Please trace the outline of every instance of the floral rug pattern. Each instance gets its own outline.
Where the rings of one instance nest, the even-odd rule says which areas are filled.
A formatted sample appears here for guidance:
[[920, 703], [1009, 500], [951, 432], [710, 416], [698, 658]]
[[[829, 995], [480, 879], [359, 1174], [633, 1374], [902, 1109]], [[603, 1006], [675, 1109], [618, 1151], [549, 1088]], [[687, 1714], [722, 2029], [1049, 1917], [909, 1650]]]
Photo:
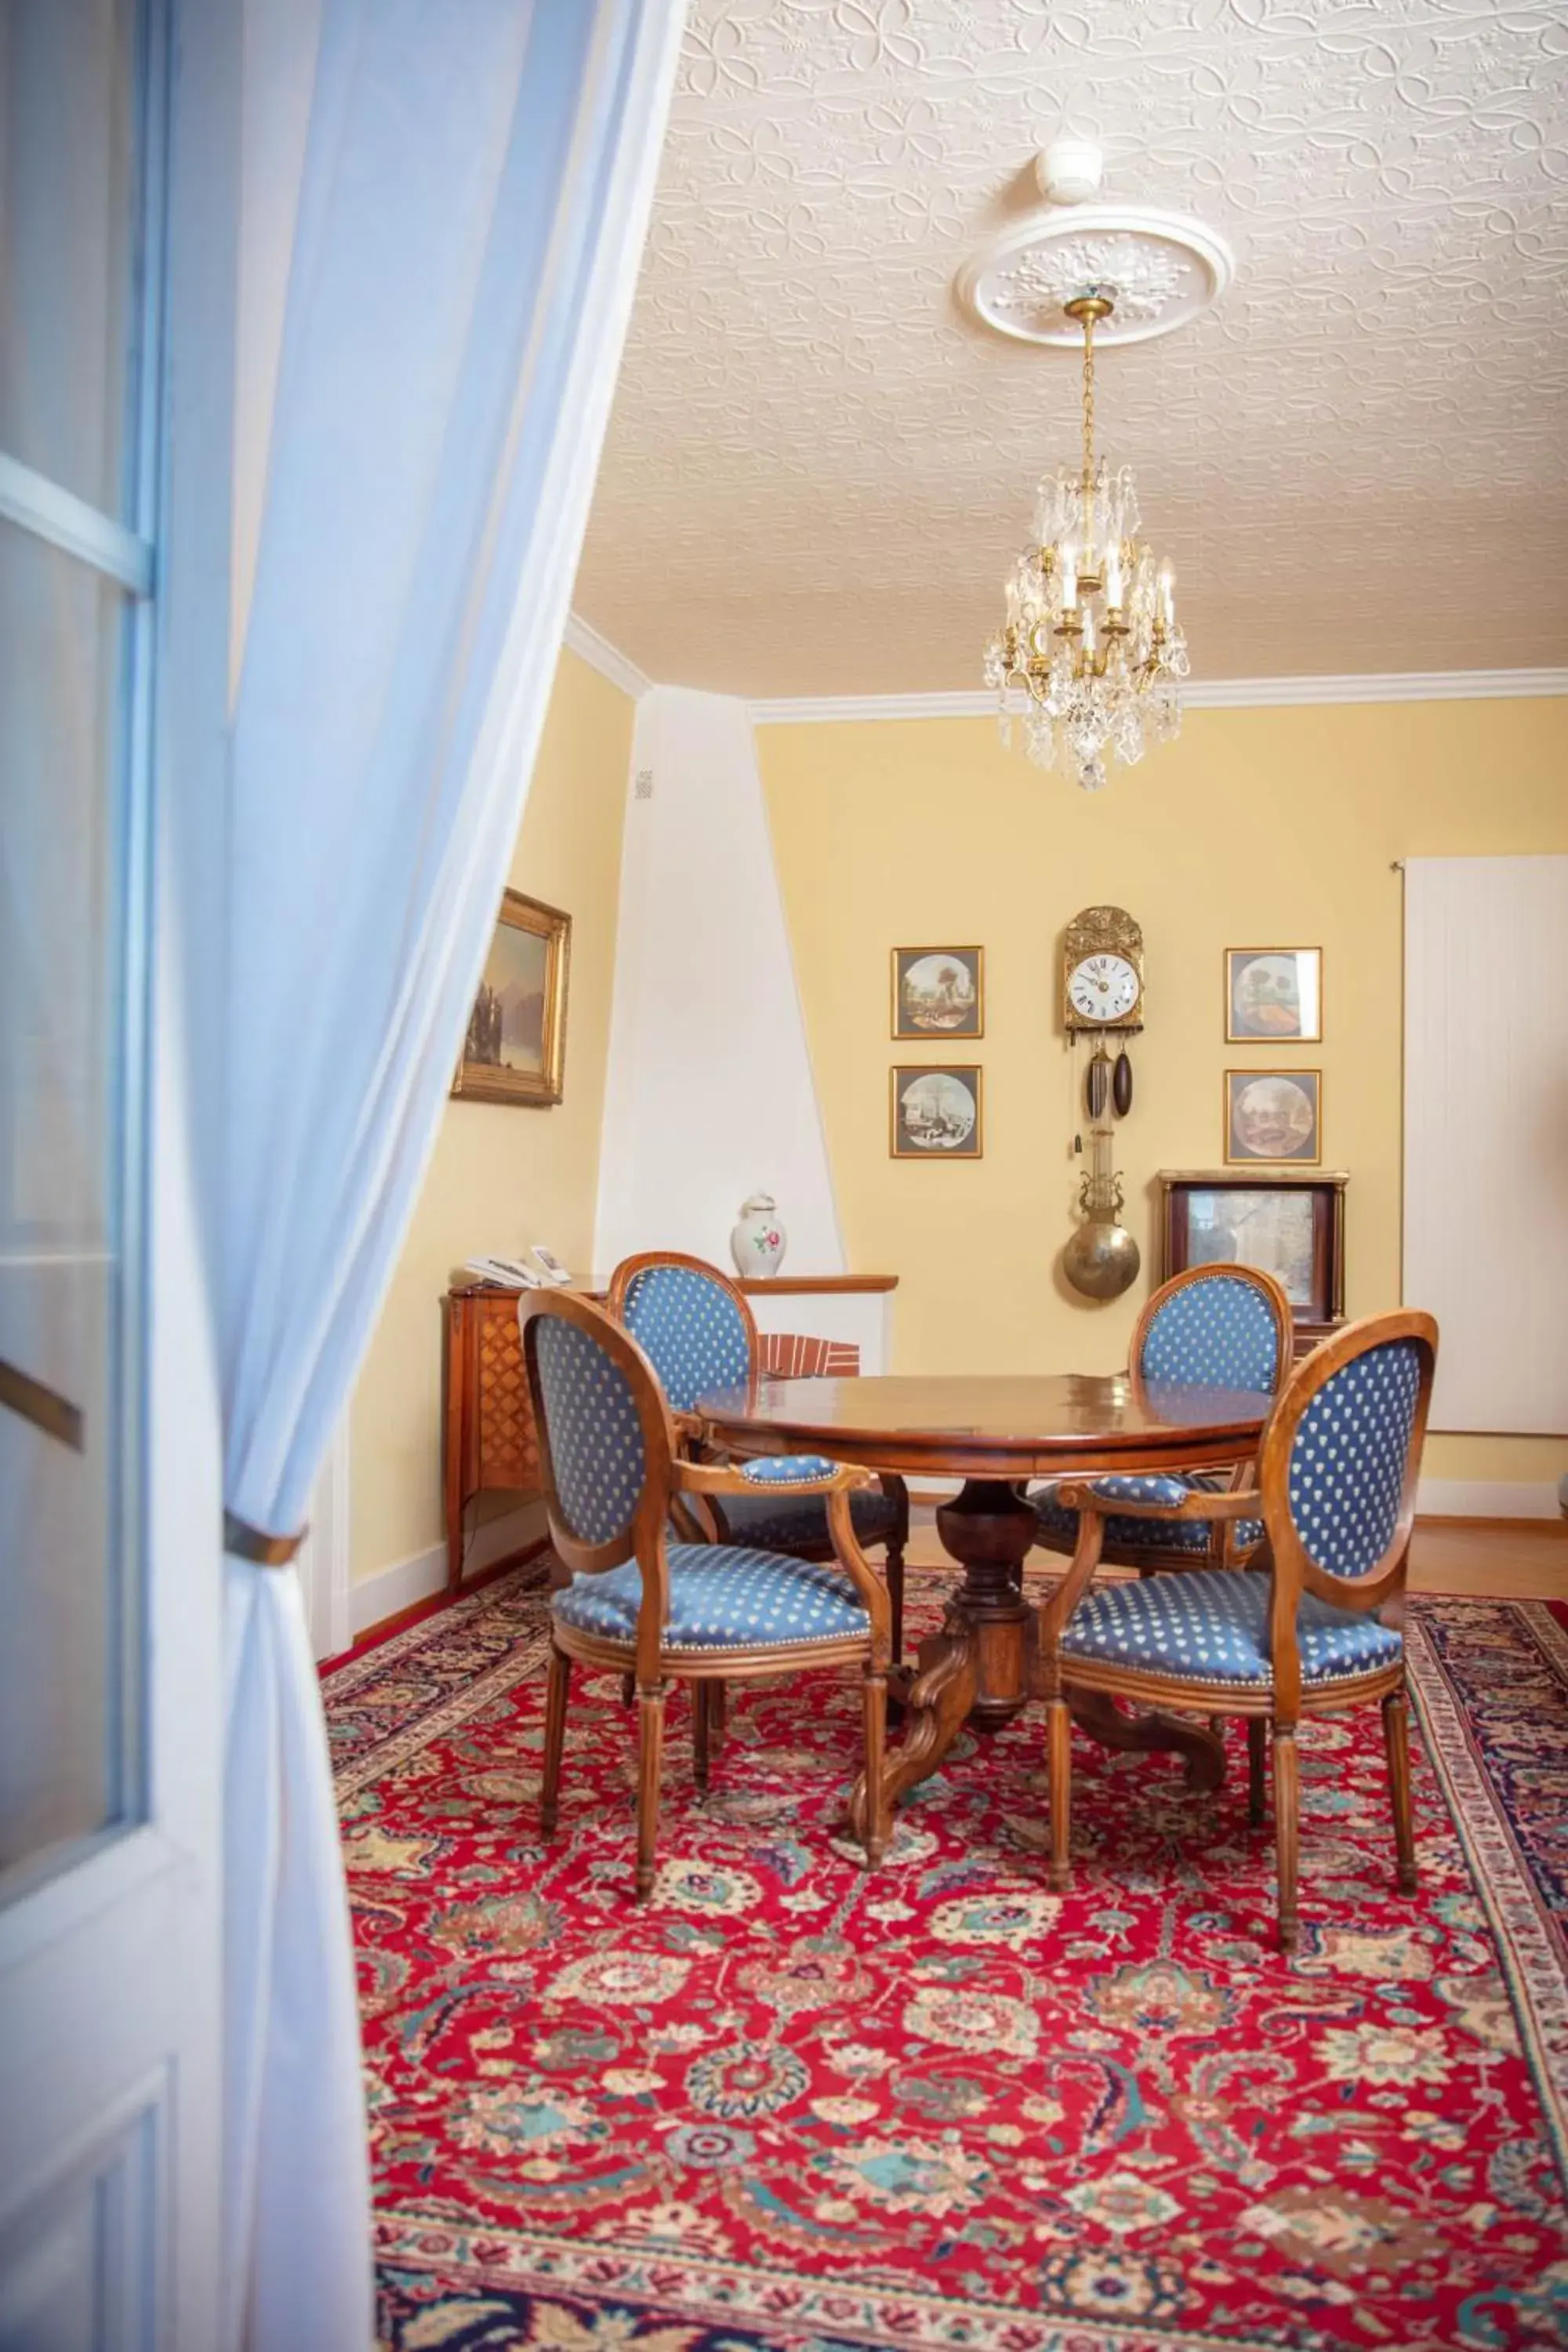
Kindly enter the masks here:
[[[657, 1892], [643, 1907], [630, 1902], [634, 1727], [614, 1676], [575, 1677], [558, 1836], [543, 1843], [536, 1820], [547, 1599], [524, 1571], [338, 1669], [326, 1681], [358, 1942], [376, 2179], [382, 2340], [398, 2352], [528, 2346], [676, 2352], [867, 2344], [1001, 2352], [1169, 2352], [1568, 2345], [1568, 1983], [1561, 1908], [1568, 1881], [1568, 1636], [1540, 1604], [1445, 1601], [1412, 1605], [1419, 1896], [1398, 1896], [1377, 1710], [1303, 1730], [1302, 1950], [1292, 1965], [1273, 1946], [1272, 1832], [1248, 1828], [1240, 1731], [1224, 1790], [1194, 1798], [1166, 1759], [1075, 1750], [1075, 1891], [1046, 1891], [1038, 1713], [958, 1748], [901, 1809], [889, 1861], [868, 1874], [840, 1821], [859, 1739], [858, 1690], [829, 1676], [736, 1692], [706, 1801], [694, 1797], [685, 1697], [671, 1702]], [[911, 1577], [917, 1626], [947, 1580]]]

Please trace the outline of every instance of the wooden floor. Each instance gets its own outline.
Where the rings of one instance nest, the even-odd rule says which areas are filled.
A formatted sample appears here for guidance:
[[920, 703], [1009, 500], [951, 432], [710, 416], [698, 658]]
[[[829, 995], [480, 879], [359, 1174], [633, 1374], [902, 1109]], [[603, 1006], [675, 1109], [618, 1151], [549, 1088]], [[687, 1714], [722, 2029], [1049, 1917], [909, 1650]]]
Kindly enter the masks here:
[[[1415, 1591], [1479, 1597], [1568, 1601], [1568, 1522], [1558, 1520], [1418, 1520], [1412, 1546], [1410, 1589]], [[917, 1505], [912, 1511], [909, 1559], [918, 1565], [941, 1565], [948, 1559], [935, 1533], [933, 1509]]]

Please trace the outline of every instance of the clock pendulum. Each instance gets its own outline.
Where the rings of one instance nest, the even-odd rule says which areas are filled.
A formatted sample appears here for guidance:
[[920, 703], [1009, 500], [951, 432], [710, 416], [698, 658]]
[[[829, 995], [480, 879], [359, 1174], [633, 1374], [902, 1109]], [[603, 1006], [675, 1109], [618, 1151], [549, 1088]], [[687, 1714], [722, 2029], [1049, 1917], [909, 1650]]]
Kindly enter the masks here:
[[1063, 1019], [1075, 1046], [1079, 1036], [1093, 1032], [1100, 1038], [1089, 1066], [1083, 1097], [1089, 1118], [1089, 1167], [1081, 1178], [1079, 1204], [1084, 1218], [1064, 1248], [1063, 1269], [1068, 1282], [1085, 1297], [1104, 1300], [1121, 1296], [1136, 1278], [1141, 1263], [1138, 1244], [1120, 1222], [1124, 1200], [1121, 1178], [1113, 1166], [1114, 1121], [1131, 1110], [1133, 1070], [1124, 1044], [1113, 1062], [1104, 1042], [1108, 1034], [1126, 1035], [1142, 1031], [1143, 1003], [1142, 930], [1123, 910], [1112, 907], [1084, 909], [1067, 929], [1063, 961]]

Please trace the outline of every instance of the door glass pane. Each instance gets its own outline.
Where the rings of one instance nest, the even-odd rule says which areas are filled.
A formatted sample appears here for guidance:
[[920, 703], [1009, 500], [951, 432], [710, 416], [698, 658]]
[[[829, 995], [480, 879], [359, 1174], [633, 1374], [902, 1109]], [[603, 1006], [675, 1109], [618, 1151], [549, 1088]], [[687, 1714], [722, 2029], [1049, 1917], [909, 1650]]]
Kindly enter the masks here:
[[135, 90], [134, 0], [0, 0], [0, 448], [116, 519], [121, 519], [131, 339]]
[[136, 1548], [125, 1539], [120, 1348], [121, 1103], [125, 1034], [121, 931], [123, 674], [131, 603], [111, 581], [16, 526], [0, 520], [0, 1871], [121, 1819], [128, 1802], [127, 1591]]

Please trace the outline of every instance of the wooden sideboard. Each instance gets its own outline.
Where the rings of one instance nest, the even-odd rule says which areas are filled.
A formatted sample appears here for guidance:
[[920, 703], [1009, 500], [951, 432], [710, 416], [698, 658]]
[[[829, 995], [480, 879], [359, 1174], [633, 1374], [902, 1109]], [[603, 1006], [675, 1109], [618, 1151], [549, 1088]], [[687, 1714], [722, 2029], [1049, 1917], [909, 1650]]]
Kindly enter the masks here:
[[[444, 1354], [444, 1482], [448, 1590], [461, 1583], [468, 1509], [479, 1495], [510, 1491], [521, 1503], [537, 1499], [542, 1491], [539, 1444], [522, 1360], [517, 1317], [518, 1291], [458, 1274], [443, 1301]], [[876, 1308], [897, 1286], [897, 1276], [781, 1276], [740, 1285], [751, 1300], [770, 1302], [759, 1319], [763, 1328], [838, 1339], [846, 1336], [845, 1310], [850, 1299]], [[861, 1348], [866, 1370], [883, 1369], [876, 1339]], [[602, 1301], [607, 1285], [593, 1280], [572, 1287]], [[867, 1330], [880, 1332], [880, 1319]]]

